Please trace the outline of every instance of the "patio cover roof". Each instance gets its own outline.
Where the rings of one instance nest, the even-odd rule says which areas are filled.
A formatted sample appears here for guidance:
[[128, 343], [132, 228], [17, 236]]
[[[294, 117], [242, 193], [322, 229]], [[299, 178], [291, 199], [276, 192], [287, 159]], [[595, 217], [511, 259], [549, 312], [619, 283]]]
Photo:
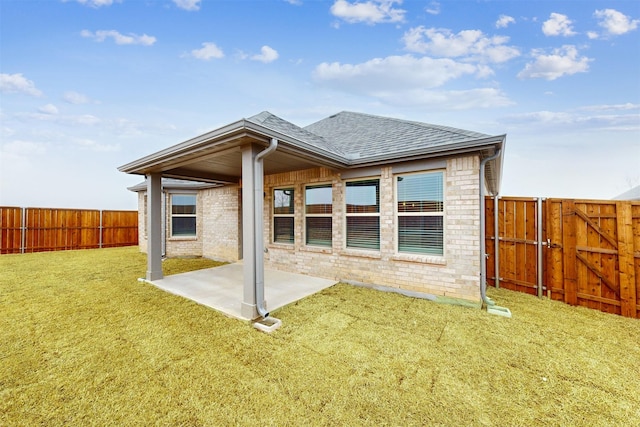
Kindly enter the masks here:
[[[253, 142], [266, 147], [272, 138], [278, 139], [278, 149], [264, 162], [264, 175], [311, 168], [321, 166], [336, 170], [342, 170], [422, 159], [477, 153], [483, 158], [488, 157], [504, 147], [506, 135], [495, 136], [448, 127], [352, 112], [340, 112], [303, 128], [265, 111], [249, 118], [240, 120], [119, 167], [119, 171], [127, 173], [145, 175], [152, 173], [160, 173], [166, 177], [216, 183], [238, 183], [242, 176], [241, 159], [241, 147]], [[497, 193], [500, 185], [503, 153], [501, 149], [501, 154], [496, 160], [488, 162], [486, 168], [487, 187], [490, 193]]]

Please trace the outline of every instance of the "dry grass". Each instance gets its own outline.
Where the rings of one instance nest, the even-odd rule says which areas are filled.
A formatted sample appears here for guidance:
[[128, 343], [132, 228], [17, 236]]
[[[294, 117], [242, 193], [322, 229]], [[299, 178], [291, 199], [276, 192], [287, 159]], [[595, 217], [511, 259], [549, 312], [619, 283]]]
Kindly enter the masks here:
[[[472, 309], [445, 305], [340, 284], [275, 313], [284, 322], [283, 327], [271, 335], [260, 333], [245, 323], [224, 317], [209, 309], [136, 281], [145, 271], [145, 258], [134, 248], [0, 256], [0, 425], [332, 425], [417, 425], [584, 426], [637, 424], [640, 417], [640, 322], [507, 291], [489, 290], [492, 297], [512, 310], [514, 317], [509, 320]], [[164, 267], [175, 272], [211, 265], [206, 260], [169, 260]]]

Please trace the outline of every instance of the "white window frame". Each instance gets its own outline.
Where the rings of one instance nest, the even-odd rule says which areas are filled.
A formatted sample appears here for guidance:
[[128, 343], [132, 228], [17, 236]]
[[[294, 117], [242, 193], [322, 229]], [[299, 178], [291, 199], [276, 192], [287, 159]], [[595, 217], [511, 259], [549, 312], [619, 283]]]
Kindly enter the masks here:
[[[379, 252], [381, 244], [381, 226], [380, 222], [381, 214], [381, 176], [375, 176], [373, 177], [366, 177], [345, 181], [344, 190], [344, 213], [345, 217], [344, 222], [344, 248], [348, 250], [363, 251], [368, 251]], [[349, 213], [347, 208], [348, 204], [347, 198], [348, 184], [356, 182], [365, 182], [368, 181], [378, 181], [377, 200], [377, 205], [378, 211], [375, 213]], [[349, 233], [348, 226], [349, 218], [356, 218], [359, 217], [365, 217], [378, 218], [378, 248], [369, 248], [357, 246], [348, 246], [348, 234]]]
[[[310, 246], [326, 248], [331, 248], [333, 245], [332, 241], [333, 231], [333, 187], [332, 183], [315, 183], [306, 185], [305, 184], [304, 191], [304, 241], [306, 246]], [[329, 188], [331, 191], [331, 212], [327, 213], [307, 213], [307, 190], [315, 188]], [[329, 240], [328, 244], [312, 243], [308, 243], [308, 218], [329, 218], [330, 222], [330, 231], [331, 237]]]
[[[271, 225], [272, 223], [271, 232], [271, 241], [276, 244], [291, 245], [295, 245], [295, 210], [296, 212], [295, 203], [295, 194], [296, 190], [294, 186], [287, 186], [281, 187], [273, 188], [272, 193], [272, 209], [271, 207], [272, 216]], [[293, 202], [293, 212], [285, 214], [276, 213], [276, 208], [275, 197], [276, 191], [285, 191], [290, 190], [294, 193], [292, 194]], [[275, 227], [276, 218], [292, 218], [292, 242], [276, 241], [276, 225]]]
[[[395, 248], [396, 254], [405, 255], [411, 255], [444, 258], [445, 250], [445, 245], [446, 219], [445, 215], [446, 197], [446, 169], [440, 170], [432, 170], [398, 174], [394, 175], [393, 179], [394, 185], [394, 198], [395, 236]], [[430, 174], [441, 174], [442, 178], [442, 210], [438, 212], [398, 212], [398, 206], [399, 202], [398, 179], [400, 177], [422, 175], [428, 175]], [[437, 253], [400, 250], [400, 217], [442, 217], [442, 253]]]
[[[170, 216], [170, 235], [172, 239], [192, 239], [197, 237], [197, 233], [198, 227], [197, 222], [198, 200], [197, 193], [193, 192], [169, 192], [170, 200], [169, 214]], [[173, 207], [174, 203], [173, 201], [175, 196], [190, 196], [194, 197], [195, 201], [194, 205], [195, 213], [183, 214], [173, 214]], [[194, 218], [195, 224], [195, 229], [193, 234], [181, 234], [175, 235], [173, 228], [173, 217], [178, 218]]]

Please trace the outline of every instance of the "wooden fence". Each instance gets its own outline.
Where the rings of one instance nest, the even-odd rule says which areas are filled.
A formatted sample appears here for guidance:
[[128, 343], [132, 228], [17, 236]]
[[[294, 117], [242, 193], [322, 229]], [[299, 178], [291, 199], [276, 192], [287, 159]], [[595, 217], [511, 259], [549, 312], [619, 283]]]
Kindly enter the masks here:
[[88, 210], [37, 208], [0, 207], [0, 254], [23, 253], [77, 249], [101, 248], [138, 245], [138, 211]]
[[522, 198], [510, 197], [486, 198], [486, 226], [487, 276], [489, 284], [540, 296], [545, 295], [555, 300], [634, 318], [640, 318], [640, 202]]

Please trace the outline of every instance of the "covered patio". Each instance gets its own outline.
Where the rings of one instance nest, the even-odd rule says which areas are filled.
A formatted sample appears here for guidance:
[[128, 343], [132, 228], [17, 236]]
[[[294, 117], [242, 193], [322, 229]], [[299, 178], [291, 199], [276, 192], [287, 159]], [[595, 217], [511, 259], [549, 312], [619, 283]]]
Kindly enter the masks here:
[[[243, 296], [243, 262], [238, 262], [217, 267], [168, 276], [158, 280], [148, 281], [153, 285], [170, 293], [181, 296], [213, 309], [233, 318], [250, 321], [254, 320], [243, 314], [239, 303]], [[271, 311], [276, 310], [336, 284], [336, 281], [269, 269], [264, 270], [264, 290], [266, 303]]]
[[[175, 279], [164, 279], [161, 266], [162, 258], [161, 240], [162, 232], [161, 195], [162, 177], [182, 179], [221, 184], [240, 184], [242, 191], [241, 209], [242, 215], [242, 261], [237, 274], [238, 280], [233, 279], [233, 301], [224, 298], [226, 304], [234, 305], [231, 316], [247, 319], [267, 318], [270, 310], [276, 308], [279, 298], [272, 288], [272, 297], [267, 310], [265, 288], [263, 219], [264, 175], [307, 169], [321, 166], [333, 169], [340, 169], [346, 166], [339, 156], [327, 149], [326, 141], [285, 121], [264, 111], [250, 119], [244, 119], [130, 163], [119, 168], [122, 172], [145, 175], [147, 179], [148, 244], [146, 281], [154, 283], [172, 283]], [[201, 292], [194, 288], [193, 293]]]

